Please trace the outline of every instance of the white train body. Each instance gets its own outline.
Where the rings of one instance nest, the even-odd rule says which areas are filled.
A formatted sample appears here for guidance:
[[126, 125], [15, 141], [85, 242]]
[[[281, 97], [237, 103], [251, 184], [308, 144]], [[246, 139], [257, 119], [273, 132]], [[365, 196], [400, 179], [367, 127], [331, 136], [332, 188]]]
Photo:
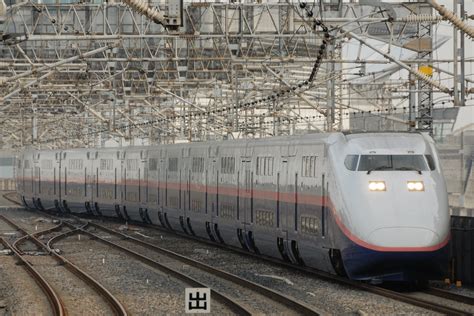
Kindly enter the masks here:
[[429, 137], [413, 133], [376, 133], [354, 134], [331, 133], [267, 139], [169, 145], [134, 148], [45, 151], [25, 151], [19, 158], [18, 189], [27, 207], [54, 208], [64, 212], [85, 212], [133, 219], [153, 223], [174, 230], [300, 264], [362, 280], [420, 280], [443, 276], [447, 263], [447, 246], [449, 239], [449, 215], [446, 189], [433, 142]]

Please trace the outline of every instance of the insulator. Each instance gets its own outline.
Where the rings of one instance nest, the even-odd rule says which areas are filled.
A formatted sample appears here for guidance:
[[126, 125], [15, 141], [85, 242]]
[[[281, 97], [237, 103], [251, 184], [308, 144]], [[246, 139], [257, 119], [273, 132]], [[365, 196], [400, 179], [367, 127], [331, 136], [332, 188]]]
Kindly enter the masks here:
[[441, 16], [434, 15], [428, 14], [419, 14], [415, 15], [410, 15], [396, 19], [396, 22], [416, 23], [431, 22], [439, 22], [445, 20], [443, 19], [446, 19]]
[[146, 1], [142, 0], [124, 0], [124, 2], [130, 6], [134, 11], [143, 15], [152, 20], [156, 23], [159, 24], [163, 24], [164, 20], [164, 14], [161, 12], [155, 7], [150, 7]]
[[463, 21], [458, 17], [451, 11], [440, 5], [434, 0], [428, 0], [428, 1], [442, 16], [448, 20], [458, 29], [462, 31], [466, 34], [473, 39], [474, 39], [474, 28], [470, 26]]
[[0, 16], [2, 16], [6, 15], [7, 9], [7, 7], [4, 1], [2, 0], [0, 0]]

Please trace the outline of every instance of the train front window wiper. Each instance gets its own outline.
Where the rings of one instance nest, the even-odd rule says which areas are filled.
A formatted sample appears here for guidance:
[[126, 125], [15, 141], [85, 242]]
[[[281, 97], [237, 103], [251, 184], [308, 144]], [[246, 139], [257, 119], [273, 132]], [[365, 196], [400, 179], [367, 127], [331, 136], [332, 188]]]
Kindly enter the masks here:
[[421, 176], [422, 172], [422, 171], [418, 169], [411, 167], [399, 167], [394, 170], [404, 170], [415, 171], [419, 173]]
[[392, 167], [390, 166], [379, 166], [368, 170], [367, 173], [368, 174], [369, 174], [373, 171], [381, 170], [392, 169]]

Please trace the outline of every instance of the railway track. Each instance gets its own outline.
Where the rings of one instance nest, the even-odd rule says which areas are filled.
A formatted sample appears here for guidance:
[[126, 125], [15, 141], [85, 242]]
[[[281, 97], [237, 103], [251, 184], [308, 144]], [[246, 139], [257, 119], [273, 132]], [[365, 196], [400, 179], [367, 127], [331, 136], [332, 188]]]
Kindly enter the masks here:
[[474, 306], [474, 297], [470, 297], [453, 293], [449, 291], [444, 290], [432, 287], [431, 287], [425, 291], [424, 292], [424, 293], [435, 296], [447, 299], [461, 303], [469, 305]]
[[[471, 313], [464, 310], [440, 304], [440, 303], [411, 296], [407, 294], [373, 285], [356, 281], [330, 274], [306, 267], [289, 264], [276, 259], [254, 254], [235, 247], [219, 244], [197, 237], [190, 236], [183, 233], [170, 231], [155, 225], [147, 225], [139, 222], [134, 224], [161, 231], [165, 233], [173, 233], [185, 238], [197, 241], [211, 246], [225, 249], [256, 258], [276, 265], [298, 270], [316, 278], [338, 283], [360, 290], [369, 292], [395, 300], [444, 314], [453, 315], [471, 315]], [[187, 260], [193, 260], [182, 256], [176, 253], [171, 254], [171, 251], [146, 242], [142, 240], [123, 233], [100, 225], [93, 222], [89, 222], [90, 226], [121, 238], [125, 240], [136, 244], [140, 243], [141, 246], [149, 249], [153, 249], [158, 252], [165, 251], [161, 254], [177, 255], [176, 259], [181, 256]], [[474, 305], [473, 299], [469, 297], [458, 295], [447, 291], [431, 288], [424, 293], [469, 305]], [[89, 232], [91, 236], [105, 243], [111, 242], [105, 239], [101, 240], [96, 234]], [[107, 219], [117, 222], [117, 219], [111, 218]], [[225, 271], [220, 272], [227, 273]]]
[[[191, 281], [192, 285], [200, 287], [209, 287], [216, 298], [225, 298], [224, 303], [229, 304], [229, 300], [238, 305], [245, 306], [246, 314], [254, 314], [269, 313], [269, 306], [276, 311], [285, 311], [289, 314], [319, 315], [321, 312], [315, 308], [281, 293], [226, 272], [212, 267], [170, 251], [142, 241], [100, 225], [89, 221], [89, 226], [83, 232], [98, 241], [122, 251], [144, 263], [173, 275], [184, 281]], [[103, 234], [93, 233], [90, 229], [100, 230]], [[233, 310], [241, 315], [245, 310], [237, 310]], [[233, 297], [227, 294], [231, 289]], [[240, 299], [235, 297], [239, 292]], [[154, 257], [150, 250], [156, 253]], [[185, 267], [180, 269], [176, 267]]]
[[[286, 263], [282, 261], [272, 258], [254, 254], [235, 247], [219, 244], [197, 237], [191, 236], [178, 232], [171, 232], [158, 226], [140, 223], [138, 221], [137, 225], [159, 230], [165, 233], [173, 233], [185, 238], [198, 241], [207, 244], [211, 246], [234, 251], [244, 255], [249, 255], [260, 260], [264, 260], [278, 266], [284, 266], [291, 269], [295, 269], [317, 278], [349, 286], [356, 289], [365, 291], [395, 300], [423, 308], [436, 312], [449, 315], [471, 315], [473, 314], [464, 310], [440, 304], [426, 299], [422, 299], [403, 293], [362, 282], [356, 281], [310, 268]], [[466, 304], [472, 305], [471, 298], [453, 294], [448, 292], [452, 298], [447, 297], [448, 293], [444, 298], [458, 302], [464, 301], [471, 302]], [[440, 292], [433, 290], [430, 294], [440, 296]]]
[[6, 200], [10, 201], [10, 202], [20, 206], [24, 206], [17, 200], [18, 197], [16, 192], [9, 192], [2, 195]]
[[2, 237], [0, 237], [0, 241], [5, 248], [10, 250], [28, 272], [34, 280], [40, 287], [47, 298], [51, 308], [51, 314], [57, 316], [61, 316], [66, 315], [66, 310], [64, 305], [56, 292], [44, 277], [34, 268], [32, 264], [8, 242]]
[[[90, 307], [83, 304], [84, 297], [87, 297], [87, 301], [98, 306], [101, 304], [106, 306], [101, 311], [118, 315], [127, 315], [127, 311], [117, 299], [105, 288], [93, 278], [80, 269], [70, 261], [58, 254], [36, 237], [45, 234], [49, 234], [64, 228], [64, 224], [61, 223], [52, 228], [33, 234], [31, 234], [16, 223], [7, 217], [0, 215], [0, 219], [14, 227], [24, 235], [11, 245], [4, 240], [4, 245], [9, 247], [22, 262], [26, 264], [27, 269], [35, 275], [48, 297], [55, 315], [65, 315], [68, 306], [69, 313], [83, 314], [88, 312], [82, 309]], [[48, 256], [33, 256], [25, 254], [20, 247], [28, 240], [32, 242], [41, 250], [50, 255]], [[81, 301], [75, 294], [77, 289], [81, 289], [85, 294]], [[80, 229], [71, 229], [66, 232], [59, 235], [71, 235]], [[57, 294], [61, 288], [61, 295]]]
[[407, 293], [407, 295], [414, 297], [420, 298], [428, 301], [436, 303], [450, 306], [463, 311], [470, 315], [474, 315], [474, 297], [472, 297], [456, 294], [450, 291], [444, 290], [437, 288], [430, 287], [422, 291]]

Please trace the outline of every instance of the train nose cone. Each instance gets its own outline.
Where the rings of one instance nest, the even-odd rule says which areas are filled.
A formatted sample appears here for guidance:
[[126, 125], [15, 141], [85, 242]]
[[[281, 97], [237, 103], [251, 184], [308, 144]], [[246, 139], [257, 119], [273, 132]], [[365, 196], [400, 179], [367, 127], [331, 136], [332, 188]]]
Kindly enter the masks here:
[[368, 238], [369, 243], [377, 246], [384, 247], [410, 248], [417, 247], [432, 247], [437, 245], [442, 242], [439, 235], [435, 232], [429, 229], [423, 228], [401, 227], [385, 227], [374, 230], [370, 233]]

